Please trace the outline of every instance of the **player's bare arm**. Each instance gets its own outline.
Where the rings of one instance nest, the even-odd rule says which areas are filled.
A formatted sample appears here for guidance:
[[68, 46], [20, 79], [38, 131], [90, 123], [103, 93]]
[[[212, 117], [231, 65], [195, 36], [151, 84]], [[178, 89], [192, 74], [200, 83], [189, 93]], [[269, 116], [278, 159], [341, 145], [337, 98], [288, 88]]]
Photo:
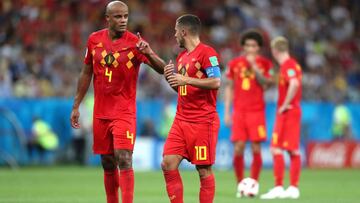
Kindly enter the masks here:
[[170, 76], [169, 77], [168, 82], [172, 88], [173, 87], [174, 87], [186, 85], [190, 85], [203, 89], [218, 89], [220, 86], [221, 82], [220, 78], [216, 77], [217, 78], [205, 78], [201, 79], [184, 76], [180, 74], [174, 74]]
[[286, 111], [287, 110], [292, 108], [292, 105], [291, 107], [290, 103], [296, 94], [300, 84], [298, 80], [299, 79], [293, 78], [289, 80], [289, 86], [287, 92], [284, 102], [279, 108], [279, 110], [278, 110], [280, 114]]
[[255, 58], [256, 60], [256, 55], [255, 55], [250, 54], [246, 56], [247, 61], [251, 64], [250, 65], [251, 69], [254, 71], [256, 79], [261, 85], [265, 88], [273, 84], [274, 82], [275, 81], [271, 78], [269, 78], [265, 77], [263, 72], [258, 66], [256, 63]]
[[164, 72], [164, 66], [166, 65], [164, 61], [152, 50], [148, 42], [144, 41], [141, 36], [140, 33], [137, 33], [138, 39], [138, 41], [136, 45], [140, 52], [145, 55], [150, 62], [151, 63], [147, 65], [149, 65], [157, 72], [160, 74], [163, 74]]
[[225, 91], [224, 95], [225, 111], [224, 117], [225, 123], [228, 126], [232, 125], [231, 124], [231, 111], [230, 113], [231, 106], [233, 99], [233, 90], [234, 92], [233, 85], [233, 81], [229, 79], [228, 78], [225, 82]]
[[77, 90], [75, 97], [70, 120], [71, 122], [71, 126], [74, 128], [79, 128], [81, 127], [78, 121], [79, 117], [80, 117], [79, 108], [80, 104], [84, 97], [87, 91], [91, 81], [93, 73], [93, 70], [92, 65], [89, 65], [85, 64], [81, 72], [80, 77], [78, 81]]

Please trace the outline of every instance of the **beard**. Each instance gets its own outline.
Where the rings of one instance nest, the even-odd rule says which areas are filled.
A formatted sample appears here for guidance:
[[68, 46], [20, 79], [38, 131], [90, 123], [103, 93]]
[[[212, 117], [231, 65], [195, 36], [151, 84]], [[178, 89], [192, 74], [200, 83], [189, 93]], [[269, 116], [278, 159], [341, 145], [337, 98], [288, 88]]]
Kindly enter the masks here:
[[180, 38], [178, 41], [179, 47], [181, 48], [185, 48], [185, 42], [184, 38]]

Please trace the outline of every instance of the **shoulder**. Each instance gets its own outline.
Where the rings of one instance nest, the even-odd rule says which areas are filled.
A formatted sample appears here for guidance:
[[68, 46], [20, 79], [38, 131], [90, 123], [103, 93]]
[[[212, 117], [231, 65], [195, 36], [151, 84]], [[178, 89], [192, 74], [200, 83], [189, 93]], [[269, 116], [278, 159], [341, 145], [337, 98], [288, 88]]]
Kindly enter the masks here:
[[199, 51], [203, 54], [208, 56], [211, 55], [215, 55], [217, 56], [218, 54], [214, 48], [208, 45], [201, 43], [199, 49]]
[[103, 29], [101, 30], [100, 30], [93, 32], [89, 35], [89, 41], [95, 41], [101, 39], [107, 31], [107, 29]]
[[269, 60], [269, 58], [262, 55], [259, 55], [259, 60], [264, 63], [271, 63], [272, 62], [270, 58]]
[[133, 33], [129, 31], [127, 31], [125, 32], [126, 36], [126, 40], [130, 42], [137, 42], [138, 40], [137, 34], [136, 36], [134, 33]]
[[246, 62], [244, 61], [246, 61], [244, 56], [239, 56], [237, 57], [236, 57], [230, 60], [228, 63], [229, 66], [232, 66], [236, 64], [241, 62], [244, 63]]
[[268, 58], [264, 56], [260, 55], [258, 58], [259, 62], [265, 66], [267, 68], [271, 68], [272, 64], [272, 63], [271, 59]]

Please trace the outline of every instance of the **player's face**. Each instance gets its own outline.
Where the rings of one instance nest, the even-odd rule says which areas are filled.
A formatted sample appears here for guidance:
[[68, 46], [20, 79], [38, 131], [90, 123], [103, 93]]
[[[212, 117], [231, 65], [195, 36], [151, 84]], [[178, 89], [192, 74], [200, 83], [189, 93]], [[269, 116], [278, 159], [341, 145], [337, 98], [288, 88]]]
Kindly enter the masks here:
[[252, 54], [250, 55], [258, 54], [259, 50], [260, 52], [260, 47], [257, 42], [256, 40], [251, 39], [247, 39], [244, 44], [243, 47], [245, 54]]
[[277, 59], [278, 51], [276, 49], [272, 48], [271, 47], [271, 52], [273, 57], [276, 59]]
[[175, 35], [174, 35], [178, 44], [180, 48], [185, 48], [185, 44], [184, 33], [185, 32], [183, 28], [176, 23], [175, 30]]
[[116, 32], [125, 32], [127, 28], [128, 18], [128, 8], [125, 6], [120, 6], [113, 7], [111, 11], [107, 14], [106, 18], [109, 24], [109, 28]]

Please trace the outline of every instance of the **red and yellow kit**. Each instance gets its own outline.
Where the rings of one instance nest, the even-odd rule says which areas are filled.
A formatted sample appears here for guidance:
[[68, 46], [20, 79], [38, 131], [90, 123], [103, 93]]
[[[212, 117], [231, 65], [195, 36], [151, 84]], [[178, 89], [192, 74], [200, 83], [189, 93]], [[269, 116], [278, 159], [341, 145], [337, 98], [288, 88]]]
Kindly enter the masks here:
[[136, 96], [136, 87], [139, 69], [141, 63], [148, 63], [147, 58], [137, 50], [136, 45], [138, 41], [137, 36], [127, 31], [118, 39], [113, 41], [110, 39], [108, 29], [105, 29], [92, 33], [89, 38], [87, 44], [87, 50], [84, 63], [88, 65], [92, 65], [94, 76], [93, 80], [94, 88], [94, 136], [94, 144], [93, 149], [95, 153], [106, 154], [113, 153], [113, 149], [133, 149], [136, 134], [135, 133], [136, 125], [135, 127], [136, 104], [135, 100]]
[[300, 84], [295, 96], [290, 103], [292, 108], [280, 114], [277, 111], [275, 125], [272, 140], [272, 146], [277, 147], [283, 148], [287, 150], [296, 150], [299, 148], [300, 140], [301, 114], [301, 106], [300, 106], [302, 91], [301, 83], [302, 77], [302, 71], [300, 66], [295, 59], [291, 58], [283, 63], [280, 68], [279, 80], [278, 89], [279, 93], [279, 97], [277, 107], [279, 108], [283, 103], [285, 99], [289, 86], [289, 81], [292, 79], [297, 79]]
[[[237, 141], [266, 141], [265, 111], [264, 90], [260, 83], [257, 80], [255, 74], [245, 56], [241, 56], [232, 60], [228, 63], [228, 67], [226, 75], [228, 79], [233, 81], [234, 94], [233, 99], [233, 114], [232, 116], [233, 120], [231, 140], [234, 142]], [[271, 77], [272, 62], [268, 59], [262, 56], [257, 56], [255, 60], [257, 66], [261, 70], [265, 77]]]
[[[215, 155], [217, 139], [219, 127], [219, 119], [216, 110], [216, 106], [217, 90], [208, 90], [199, 88], [189, 85], [186, 85], [178, 87], [178, 100], [177, 111], [175, 119], [164, 147], [164, 155], [180, 155], [186, 158], [194, 164], [199, 165], [206, 165], [213, 164], [215, 160]], [[200, 43], [192, 52], [182, 51], [177, 58], [177, 71], [181, 74], [190, 77], [201, 79], [207, 78], [206, 69], [209, 68], [219, 66], [218, 55], [214, 49], [207, 45]]]

